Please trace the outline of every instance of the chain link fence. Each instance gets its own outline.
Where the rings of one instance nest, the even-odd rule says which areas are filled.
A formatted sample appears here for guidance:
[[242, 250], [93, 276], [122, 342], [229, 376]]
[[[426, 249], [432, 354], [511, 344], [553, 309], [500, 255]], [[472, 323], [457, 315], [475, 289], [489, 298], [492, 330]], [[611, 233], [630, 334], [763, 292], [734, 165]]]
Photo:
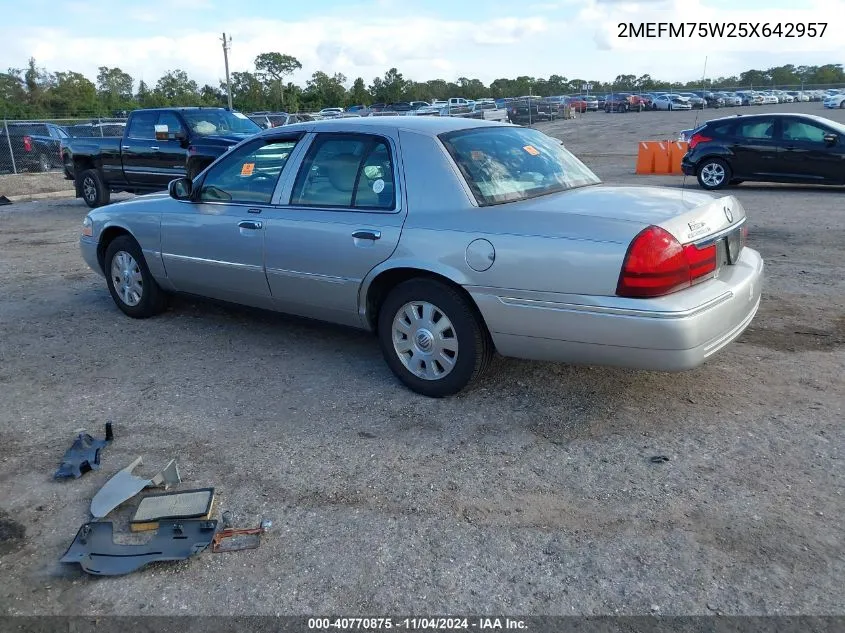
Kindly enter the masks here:
[[62, 118], [21, 120], [3, 119], [0, 125], [0, 174], [15, 174], [25, 172], [46, 172], [63, 169], [62, 142], [70, 138], [123, 136], [126, 122], [126, 118]]

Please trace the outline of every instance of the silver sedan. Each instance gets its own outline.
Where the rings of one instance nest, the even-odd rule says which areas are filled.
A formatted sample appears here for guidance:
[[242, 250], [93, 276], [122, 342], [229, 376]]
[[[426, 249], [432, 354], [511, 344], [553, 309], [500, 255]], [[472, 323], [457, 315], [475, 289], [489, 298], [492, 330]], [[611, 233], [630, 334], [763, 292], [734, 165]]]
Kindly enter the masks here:
[[746, 212], [735, 197], [657, 187], [606, 186], [557, 140], [532, 129], [508, 124], [449, 117], [380, 117], [310, 122], [267, 130], [235, 146], [192, 181], [184, 178], [171, 182], [168, 193], [153, 194], [92, 210], [82, 222], [81, 253], [91, 268], [104, 276], [116, 305], [129, 317], [146, 318], [165, 310], [168, 294], [182, 292], [363, 328], [376, 334], [390, 370], [410, 389], [433, 398], [455, 394], [484, 372], [495, 353], [510, 357], [666, 371], [693, 369], [732, 341], [749, 325], [759, 306], [764, 264], [758, 253], [745, 245]]

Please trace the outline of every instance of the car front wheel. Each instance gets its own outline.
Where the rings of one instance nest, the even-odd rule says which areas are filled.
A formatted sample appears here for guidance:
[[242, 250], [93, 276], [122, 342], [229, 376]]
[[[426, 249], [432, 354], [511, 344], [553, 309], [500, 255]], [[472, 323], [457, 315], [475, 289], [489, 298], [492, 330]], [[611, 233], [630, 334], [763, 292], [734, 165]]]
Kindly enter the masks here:
[[104, 269], [110, 294], [119, 309], [129, 316], [135, 318], [147, 318], [162, 312], [166, 306], [166, 295], [154, 280], [145, 261], [140, 246], [130, 235], [123, 235], [114, 239], [107, 248], [104, 260]]
[[730, 168], [724, 160], [717, 158], [711, 158], [703, 160], [697, 169], [697, 178], [701, 187], [708, 190], [712, 190], [719, 189], [727, 185], [731, 180], [731, 172]]
[[382, 305], [378, 316], [378, 334], [381, 348], [386, 362], [395, 375], [410, 389], [425, 396], [439, 398], [456, 394], [485, 372], [494, 355], [494, 348], [487, 329], [468, 299], [456, 289], [440, 281], [422, 278], [403, 282], [392, 290]]

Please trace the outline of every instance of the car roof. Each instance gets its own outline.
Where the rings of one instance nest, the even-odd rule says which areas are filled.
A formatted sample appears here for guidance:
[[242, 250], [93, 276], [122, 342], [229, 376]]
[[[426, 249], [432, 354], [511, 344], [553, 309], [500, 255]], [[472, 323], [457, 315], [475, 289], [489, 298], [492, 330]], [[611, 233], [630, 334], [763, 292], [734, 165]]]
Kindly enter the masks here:
[[[511, 124], [485, 120], [460, 117], [403, 116], [368, 117], [361, 117], [325, 120], [297, 123], [285, 127], [284, 132], [310, 131], [319, 132], [356, 132], [384, 133], [400, 130], [409, 130], [433, 136], [452, 131], [484, 127], [516, 127]], [[268, 135], [278, 134], [280, 130], [274, 129], [264, 131], [259, 134]]]
[[788, 119], [807, 119], [814, 120], [823, 124], [829, 124], [831, 120], [817, 115], [798, 113], [755, 113], [753, 114], [741, 114], [717, 118], [709, 120], [705, 125], [715, 123], [730, 121], [740, 119], [747, 119], [770, 118], [770, 117]]

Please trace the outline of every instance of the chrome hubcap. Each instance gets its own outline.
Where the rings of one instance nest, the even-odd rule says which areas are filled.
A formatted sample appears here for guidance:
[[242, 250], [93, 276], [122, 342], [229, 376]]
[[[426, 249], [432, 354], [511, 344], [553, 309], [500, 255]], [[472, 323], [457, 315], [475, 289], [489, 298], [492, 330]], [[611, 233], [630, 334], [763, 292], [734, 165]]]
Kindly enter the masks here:
[[725, 177], [725, 171], [723, 167], [716, 163], [711, 163], [706, 165], [702, 168], [701, 175], [702, 181], [709, 186], [717, 186], [721, 184]]
[[86, 199], [87, 200], [92, 201], [96, 199], [96, 186], [92, 178], [88, 177], [83, 180], [83, 193]]
[[111, 269], [112, 280], [116, 293], [124, 304], [132, 307], [137, 306], [141, 301], [143, 293], [143, 279], [139, 265], [130, 254], [124, 251], [118, 251], [112, 260]]
[[455, 367], [459, 348], [458, 341], [454, 327], [447, 315], [435, 305], [422, 301], [408, 302], [398, 310], [392, 324], [392, 337], [394, 349], [398, 357], [406, 368], [417, 377], [427, 380], [438, 380], [448, 375]]

